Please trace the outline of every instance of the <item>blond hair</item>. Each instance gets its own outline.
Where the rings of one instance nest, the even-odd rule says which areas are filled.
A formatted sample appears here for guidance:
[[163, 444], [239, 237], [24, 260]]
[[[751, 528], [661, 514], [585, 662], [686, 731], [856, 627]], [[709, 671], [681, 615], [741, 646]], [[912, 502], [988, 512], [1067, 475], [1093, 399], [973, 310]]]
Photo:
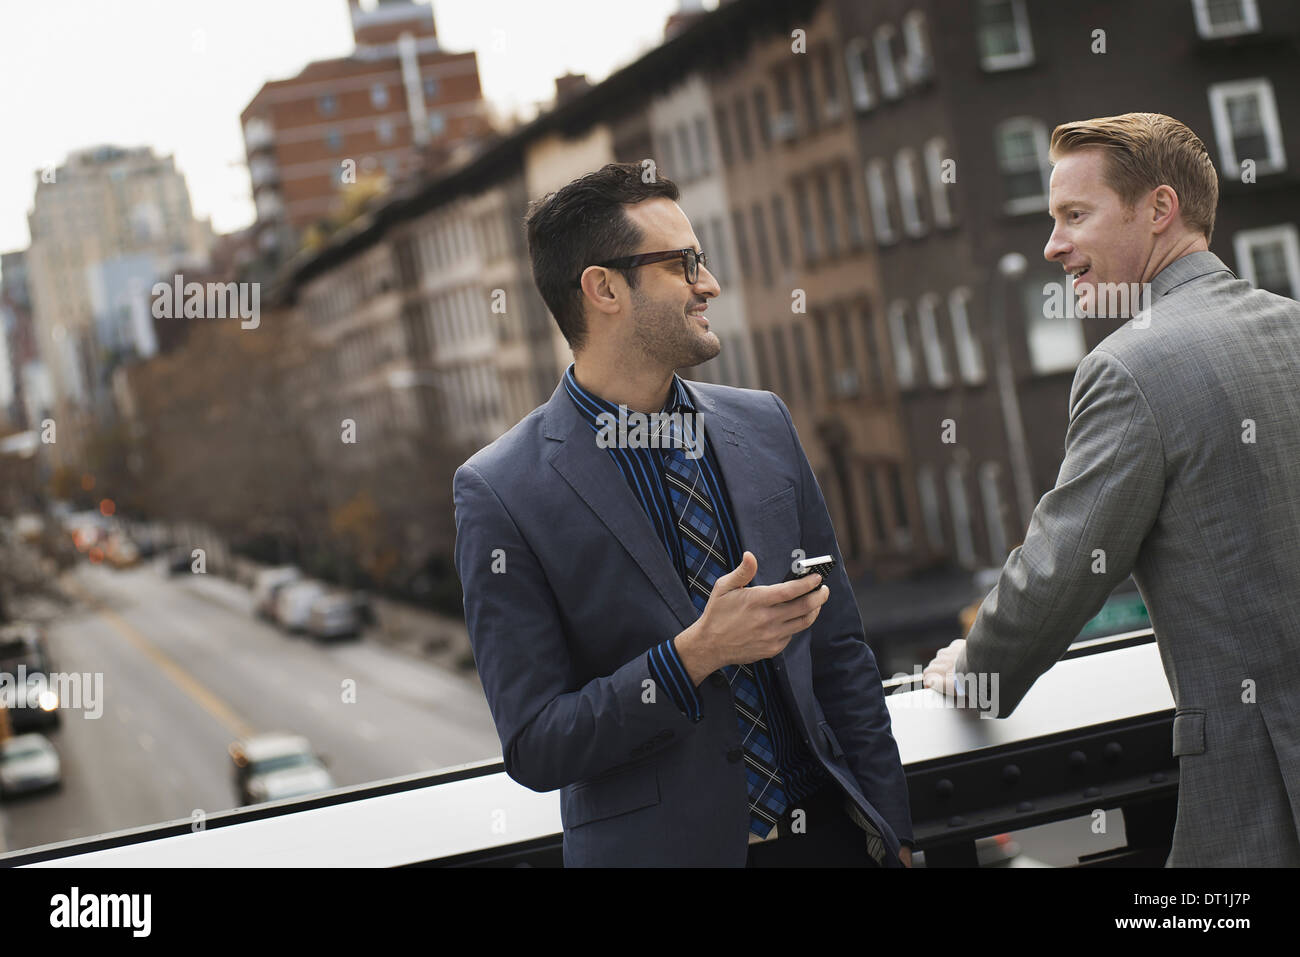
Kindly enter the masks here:
[[1121, 198], [1126, 208], [1131, 210], [1141, 196], [1161, 185], [1169, 185], [1177, 195], [1183, 222], [1205, 234], [1207, 246], [1213, 233], [1218, 197], [1218, 175], [1207, 150], [1200, 138], [1185, 125], [1172, 117], [1156, 113], [1128, 113], [1121, 115], [1064, 123], [1054, 128], [1049, 149], [1049, 159], [1053, 164], [1063, 155], [1087, 148], [1102, 148], [1106, 155], [1104, 180]]

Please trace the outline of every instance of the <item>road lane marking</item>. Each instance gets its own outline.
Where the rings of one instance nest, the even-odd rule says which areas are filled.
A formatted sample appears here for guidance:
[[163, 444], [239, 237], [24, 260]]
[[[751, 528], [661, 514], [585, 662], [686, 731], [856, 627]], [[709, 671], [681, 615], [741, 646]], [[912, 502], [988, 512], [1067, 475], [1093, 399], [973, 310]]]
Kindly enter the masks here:
[[168, 676], [178, 688], [212, 716], [232, 735], [237, 738], [249, 737], [255, 733], [255, 729], [240, 718], [233, 709], [191, 675], [181, 666], [154, 645], [137, 629], [115, 612], [105, 607], [94, 608], [97, 600], [82, 589], [73, 587], [109, 625]]

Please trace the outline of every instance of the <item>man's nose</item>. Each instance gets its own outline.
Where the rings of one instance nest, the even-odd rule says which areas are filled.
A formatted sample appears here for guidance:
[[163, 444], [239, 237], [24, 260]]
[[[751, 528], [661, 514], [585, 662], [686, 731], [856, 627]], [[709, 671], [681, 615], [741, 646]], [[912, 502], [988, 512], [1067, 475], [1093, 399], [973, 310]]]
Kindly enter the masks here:
[[1057, 229], [1054, 229], [1044, 249], [1044, 258], [1048, 261], [1055, 261], [1067, 253], [1071, 244], [1058, 237]]
[[695, 284], [695, 289], [700, 293], [712, 297], [720, 295], [720, 286], [715, 276], [710, 272], [706, 266], [700, 265], [698, 269], [697, 280]]

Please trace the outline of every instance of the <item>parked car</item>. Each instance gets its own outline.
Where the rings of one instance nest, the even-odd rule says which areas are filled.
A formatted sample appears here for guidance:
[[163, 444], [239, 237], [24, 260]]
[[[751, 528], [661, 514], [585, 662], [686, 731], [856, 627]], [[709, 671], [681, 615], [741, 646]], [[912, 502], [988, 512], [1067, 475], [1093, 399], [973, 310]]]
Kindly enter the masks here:
[[322, 593], [313, 600], [310, 606], [305, 630], [315, 638], [322, 640], [356, 636], [360, 633], [361, 624], [352, 595], [334, 593]]
[[[14, 733], [31, 728], [56, 727], [60, 724], [58, 693], [49, 684], [51, 666], [43, 635], [37, 625], [25, 622], [14, 622], [0, 627], [0, 675], [7, 676], [2, 693], [10, 727]], [[21, 689], [17, 685], [20, 673], [24, 676]], [[23, 695], [23, 701], [7, 700]]]
[[316, 754], [304, 736], [283, 732], [272, 732], [252, 736], [231, 744], [228, 750], [234, 765], [235, 784], [241, 804], [249, 804], [317, 793], [337, 787], [326, 767], [326, 759]]
[[173, 575], [182, 574], [191, 571], [193, 561], [191, 548], [184, 546], [175, 546], [166, 550], [159, 567], [162, 574], [169, 577]]
[[274, 619], [274, 601], [278, 590], [287, 584], [301, 579], [301, 571], [294, 566], [281, 566], [261, 570], [256, 573], [252, 589], [252, 600], [254, 613], [265, 619]]
[[0, 743], [0, 795], [6, 798], [19, 794], [60, 787], [62, 782], [60, 759], [52, 744], [44, 735], [37, 733], [28, 733], [12, 737]]
[[306, 630], [311, 607], [313, 602], [325, 593], [325, 586], [319, 582], [306, 580], [287, 583], [275, 593], [273, 617], [277, 624], [289, 632], [300, 632]]
[[44, 531], [45, 525], [44, 520], [40, 515], [33, 513], [25, 513], [17, 515], [13, 524], [13, 531], [18, 541], [29, 544], [33, 544], [39, 541]]
[[119, 569], [131, 567], [138, 563], [140, 556], [139, 550], [133, 541], [120, 532], [116, 532], [109, 535], [104, 550], [106, 559], [114, 568]]

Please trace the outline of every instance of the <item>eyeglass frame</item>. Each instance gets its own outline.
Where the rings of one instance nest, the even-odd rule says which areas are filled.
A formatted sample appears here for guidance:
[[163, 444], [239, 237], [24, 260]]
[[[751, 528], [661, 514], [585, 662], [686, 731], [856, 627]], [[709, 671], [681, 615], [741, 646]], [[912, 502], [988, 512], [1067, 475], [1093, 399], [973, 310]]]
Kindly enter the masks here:
[[[698, 282], [700, 265], [708, 269], [706, 255], [702, 250], [698, 252], [690, 247], [677, 249], [644, 253], [591, 264], [605, 268], [628, 269], [671, 260], [675, 255], [681, 258], [684, 278], [690, 286]], [[693, 281], [689, 275], [688, 256], [693, 256], [696, 262], [696, 277]], [[581, 276], [573, 284], [575, 288], [581, 288]]]

